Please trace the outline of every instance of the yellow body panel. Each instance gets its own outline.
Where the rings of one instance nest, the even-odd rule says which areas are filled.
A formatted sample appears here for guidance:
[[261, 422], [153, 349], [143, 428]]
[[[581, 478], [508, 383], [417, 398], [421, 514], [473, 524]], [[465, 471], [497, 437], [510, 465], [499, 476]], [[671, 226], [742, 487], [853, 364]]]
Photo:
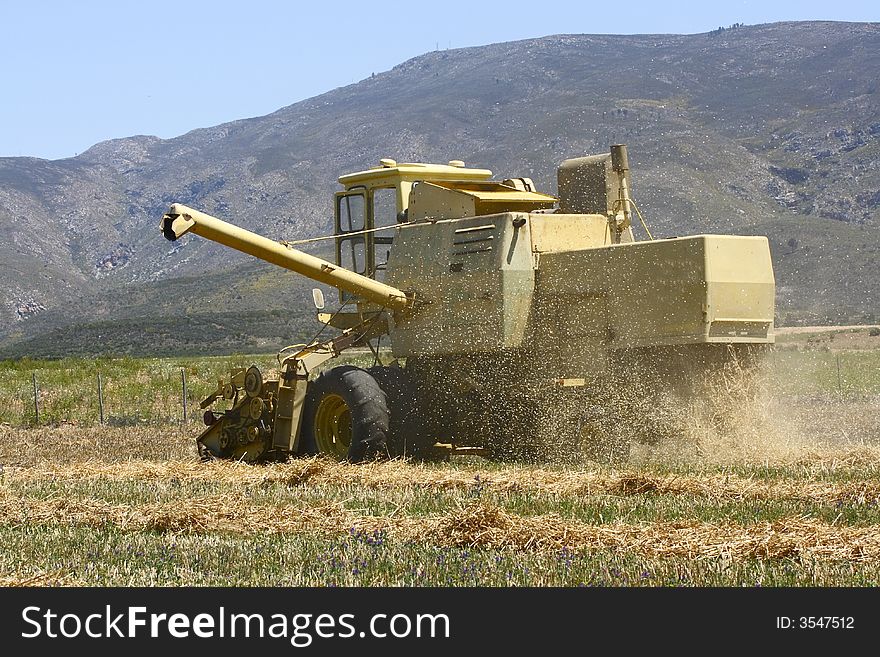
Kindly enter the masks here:
[[585, 347], [616, 349], [714, 342], [772, 343], [775, 289], [768, 242], [762, 237], [704, 235], [655, 241], [612, 244], [606, 221], [599, 215], [569, 215], [506, 213], [410, 225], [399, 232], [388, 268], [388, 283], [412, 291], [425, 303], [396, 321], [390, 332], [395, 356], [479, 353], [515, 349], [538, 349], [547, 359], [555, 355], [583, 362]]
[[[614, 245], [606, 248], [543, 255], [539, 264], [542, 286], [535, 294], [557, 298], [562, 305], [593, 299], [593, 316], [587, 322], [590, 335], [601, 336], [604, 322], [604, 345], [613, 349], [713, 342], [774, 342], [773, 332], [775, 287], [768, 243], [765, 237], [700, 235], [682, 238]], [[568, 326], [569, 333], [578, 331], [576, 318], [565, 318], [560, 323]], [[717, 333], [718, 321], [724, 324], [724, 336]], [[580, 271], [581, 277], [569, 276], [572, 271]], [[586, 318], [591, 313], [582, 311], [581, 316]]]
[[550, 215], [530, 215], [532, 248], [535, 253], [573, 251], [610, 245], [614, 243], [607, 216], [590, 214], [552, 214]]
[[500, 183], [432, 182], [422, 182], [412, 188], [408, 208], [410, 221], [448, 219], [516, 211], [525, 212], [552, 207], [557, 199], [548, 195], [513, 188]]

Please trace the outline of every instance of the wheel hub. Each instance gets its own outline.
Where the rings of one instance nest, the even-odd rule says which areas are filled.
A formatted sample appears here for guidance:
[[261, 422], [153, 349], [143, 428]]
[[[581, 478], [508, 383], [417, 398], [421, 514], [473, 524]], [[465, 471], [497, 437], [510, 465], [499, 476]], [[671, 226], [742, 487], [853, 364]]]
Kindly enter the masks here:
[[319, 451], [341, 461], [347, 458], [350, 450], [352, 439], [351, 412], [345, 401], [341, 396], [334, 394], [327, 394], [321, 399], [315, 413], [314, 434]]

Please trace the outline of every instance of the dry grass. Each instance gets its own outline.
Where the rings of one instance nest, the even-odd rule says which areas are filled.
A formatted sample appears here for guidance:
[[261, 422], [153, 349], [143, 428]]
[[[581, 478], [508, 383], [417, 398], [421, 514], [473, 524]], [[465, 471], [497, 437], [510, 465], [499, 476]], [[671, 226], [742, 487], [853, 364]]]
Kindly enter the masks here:
[[[29, 468], [7, 468], [4, 472], [6, 482], [74, 481], [99, 479], [168, 482], [209, 482], [227, 487], [231, 490], [275, 484], [288, 487], [309, 486], [347, 486], [379, 491], [414, 488], [441, 491], [445, 490], [468, 491], [477, 488], [486, 492], [516, 492], [582, 496], [601, 495], [682, 495], [706, 497], [715, 500], [794, 500], [823, 504], [880, 505], [880, 479], [874, 477], [880, 467], [880, 448], [860, 448], [821, 453], [797, 460], [794, 464], [803, 471], [805, 478], [760, 478], [723, 472], [657, 474], [642, 470], [558, 469], [518, 466], [507, 466], [491, 469], [475, 468], [441, 468], [398, 460], [354, 465], [318, 458], [295, 459], [285, 463], [259, 467], [229, 462], [198, 463], [192, 460], [159, 462], [138, 460], [110, 463], [94, 460], [64, 464], [43, 463]], [[855, 481], [835, 482], [823, 481], [816, 476], [838, 473], [853, 468], [869, 476]]]
[[82, 427], [75, 424], [65, 424], [57, 426], [23, 429], [0, 424], [0, 463], [5, 467], [15, 466], [26, 467], [48, 463], [59, 464], [88, 460], [98, 460], [109, 463], [123, 462], [129, 460], [173, 460], [193, 462], [197, 460], [192, 427], [169, 426], [165, 427], [145, 426], [115, 427]]
[[[45, 462], [28, 468], [8, 468], [3, 472], [0, 523], [9, 526], [64, 524], [114, 528], [124, 532], [271, 534], [300, 533], [333, 536], [354, 532], [382, 532], [394, 540], [445, 546], [527, 550], [624, 551], [652, 558], [677, 557], [692, 559], [800, 559], [862, 562], [880, 559], [880, 536], [875, 527], [847, 527], [800, 517], [748, 524], [700, 522], [612, 523], [597, 525], [562, 518], [554, 513], [521, 517], [487, 501], [462, 502], [443, 513], [417, 517], [402, 515], [373, 515], [346, 508], [339, 500], [319, 506], [281, 505], [255, 507], [249, 491], [274, 485], [295, 489], [301, 487], [340, 487], [381, 491], [417, 489], [457, 491], [540, 493], [559, 496], [699, 496], [714, 500], [796, 500], [853, 507], [880, 505], [880, 480], [870, 477], [856, 481], [832, 482], [811, 478], [757, 478], [722, 472], [660, 474], [637, 470], [593, 470], [547, 469], [519, 466], [446, 468], [395, 461], [351, 465], [318, 458], [260, 467], [228, 462], [158, 461], [133, 460], [112, 463], [91, 460], [60, 465]], [[192, 500], [136, 504], [112, 504], [93, 499], [50, 498], [42, 499], [15, 494], [10, 488], [30, 482], [98, 481], [207, 482], [220, 486], [227, 494], [202, 496]], [[792, 464], [807, 473], [833, 474], [851, 468], [874, 473], [880, 461], [880, 449], [862, 447], [815, 453]]]
[[7, 493], [0, 497], [0, 523], [20, 527], [47, 524], [70, 524], [106, 528], [109, 524], [125, 532], [211, 533], [218, 532], [253, 534], [310, 533], [331, 536], [353, 532], [380, 532], [403, 543], [427, 543], [439, 546], [548, 551], [621, 550], [647, 557], [681, 557], [690, 559], [743, 558], [773, 559], [786, 558], [826, 561], [870, 561], [880, 558], [880, 535], [874, 527], [839, 527], [806, 518], [794, 518], [748, 526], [691, 521], [644, 524], [611, 523], [599, 526], [563, 519], [556, 515], [518, 517], [490, 504], [475, 502], [439, 515], [424, 517], [371, 516], [348, 511], [338, 502], [320, 507], [296, 508], [286, 507], [262, 508], [256, 513], [248, 497], [204, 497], [183, 506], [177, 502], [128, 506], [58, 498], [43, 500], [26, 499]]
[[647, 557], [677, 557], [711, 559], [722, 557], [774, 559], [793, 557], [804, 559], [858, 561], [876, 559], [880, 554], [880, 535], [872, 528], [839, 528], [806, 519], [794, 519], [745, 527], [736, 525], [690, 522], [643, 525], [610, 524], [599, 526], [567, 522], [552, 516], [523, 518], [510, 515], [490, 506], [475, 504], [433, 522], [424, 529], [426, 535], [441, 543], [487, 547], [515, 547], [521, 549], [551, 549], [626, 550]]
[[23, 587], [34, 587], [39, 586], [46, 587], [69, 586], [85, 586], [88, 584], [69, 574], [61, 571], [47, 573], [43, 572], [39, 572], [32, 574], [25, 574], [9, 576], [0, 576], [0, 587], [12, 588]]

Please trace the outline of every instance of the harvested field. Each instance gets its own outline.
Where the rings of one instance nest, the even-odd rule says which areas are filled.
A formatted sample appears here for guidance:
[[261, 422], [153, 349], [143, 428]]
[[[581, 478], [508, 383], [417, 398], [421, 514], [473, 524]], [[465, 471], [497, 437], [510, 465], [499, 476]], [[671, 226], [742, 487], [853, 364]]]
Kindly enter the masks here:
[[[472, 457], [455, 457], [441, 464], [398, 460], [351, 465], [312, 457], [258, 467], [232, 462], [197, 462], [193, 442], [195, 424], [141, 424], [102, 426], [82, 421], [35, 427], [0, 425], [0, 586], [157, 585], [436, 586], [876, 586], [880, 581], [880, 364], [875, 351], [847, 352], [837, 380], [837, 362], [827, 352], [778, 352], [775, 375], [747, 405], [717, 421], [723, 407], [716, 399], [700, 421], [696, 409], [675, 408], [684, 421], [679, 435], [655, 446], [636, 446], [626, 467], [601, 466], [583, 458], [552, 458], [540, 464], [495, 463]], [[718, 381], [728, 399], [737, 399], [737, 381]]]
[[776, 559], [787, 557], [816, 560], [872, 561], [880, 557], [880, 536], [875, 527], [840, 527], [804, 518], [755, 523], [749, 526], [698, 522], [663, 522], [648, 526], [618, 522], [598, 526], [565, 519], [556, 514], [516, 516], [491, 503], [473, 502], [443, 514], [420, 517], [358, 514], [337, 503], [320, 506], [256, 506], [245, 496], [233, 500], [228, 497], [203, 497], [184, 504], [178, 501], [130, 506], [56, 498], [39, 501], [5, 494], [0, 500], [0, 511], [4, 524], [14, 528], [63, 524], [100, 528], [112, 527], [121, 532], [154, 532], [208, 534], [215, 532], [235, 534], [314, 534], [333, 537], [350, 532], [379, 536], [407, 544], [422, 542], [439, 547], [483, 548], [546, 551], [622, 550], [644, 557], [723, 558], [751, 558]]
[[[880, 505], [880, 478], [876, 478], [874, 467], [880, 465], [880, 448], [859, 448], [834, 455], [816, 455], [815, 460], [801, 460], [791, 466], [791, 475], [784, 479], [742, 475], [734, 472], [655, 474], [636, 471], [590, 471], [550, 470], [539, 467], [502, 467], [490, 470], [472, 467], [449, 470], [399, 460], [353, 465], [320, 458], [301, 459], [256, 468], [245, 464], [220, 462], [202, 463], [189, 461], [101, 463], [95, 460], [64, 465], [48, 464], [28, 468], [8, 468], [5, 479], [7, 485], [26, 482], [113, 481], [139, 480], [180, 487], [186, 483], [199, 482], [238, 489], [309, 486], [347, 486], [398, 493], [405, 490], [509, 493], [555, 495], [610, 495], [621, 496], [644, 495], [683, 495], [719, 500], [797, 500], [819, 504]], [[793, 478], [799, 471], [803, 477], [822, 470], [840, 476], [857, 463], [870, 478], [864, 480], [837, 482]]]
[[[1, 560], [2, 585], [153, 584], [391, 584], [568, 585], [585, 583], [639, 585], [698, 585], [875, 583], [880, 580], [880, 447], [856, 446], [819, 450], [776, 464], [609, 469], [586, 463], [578, 467], [506, 465], [466, 459], [454, 464], [424, 464], [396, 461], [353, 465], [312, 458], [258, 467], [226, 462], [200, 463], [191, 458], [150, 459], [94, 449], [83, 453], [82, 445], [99, 445], [85, 435], [95, 430], [64, 427], [56, 431], [62, 446], [79, 445], [76, 454], [86, 458], [64, 462], [42, 458], [4, 467], [0, 480], [0, 541], [5, 547]], [[4, 445], [21, 444], [28, 430], [4, 430]], [[41, 443], [50, 444], [53, 432], [47, 429]]]

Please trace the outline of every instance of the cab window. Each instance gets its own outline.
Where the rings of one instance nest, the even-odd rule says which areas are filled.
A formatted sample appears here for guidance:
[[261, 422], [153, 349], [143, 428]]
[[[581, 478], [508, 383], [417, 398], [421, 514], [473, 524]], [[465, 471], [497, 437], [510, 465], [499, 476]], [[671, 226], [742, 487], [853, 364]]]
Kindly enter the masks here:
[[[372, 193], [372, 216], [374, 228], [397, 226], [397, 191], [396, 187], [374, 189]], [[374, 232], [369, 236], [373, 254], [373, 261], [370, 265], [372, 270], [370, 275], [377, 280], [384, 281], [387, 264], [393, 236], [392, 230]]]
[[363, 192], [355, 192], [357, 193], [341, 194], [337, 196], [337, 232], [341, 233], [364, 230], [365, 225], [365, 198]]
[[[362, 232], [366, 226], [367, 216], [366, 189], [343, 192], [336, 194], [335, 222], [336, 246], [336, 262], [340, 266], [365, 276], [369, 266], [365, 241], [365, 236]], [[343, 300], [351, 296], [346, 293], [340, 293]]]

